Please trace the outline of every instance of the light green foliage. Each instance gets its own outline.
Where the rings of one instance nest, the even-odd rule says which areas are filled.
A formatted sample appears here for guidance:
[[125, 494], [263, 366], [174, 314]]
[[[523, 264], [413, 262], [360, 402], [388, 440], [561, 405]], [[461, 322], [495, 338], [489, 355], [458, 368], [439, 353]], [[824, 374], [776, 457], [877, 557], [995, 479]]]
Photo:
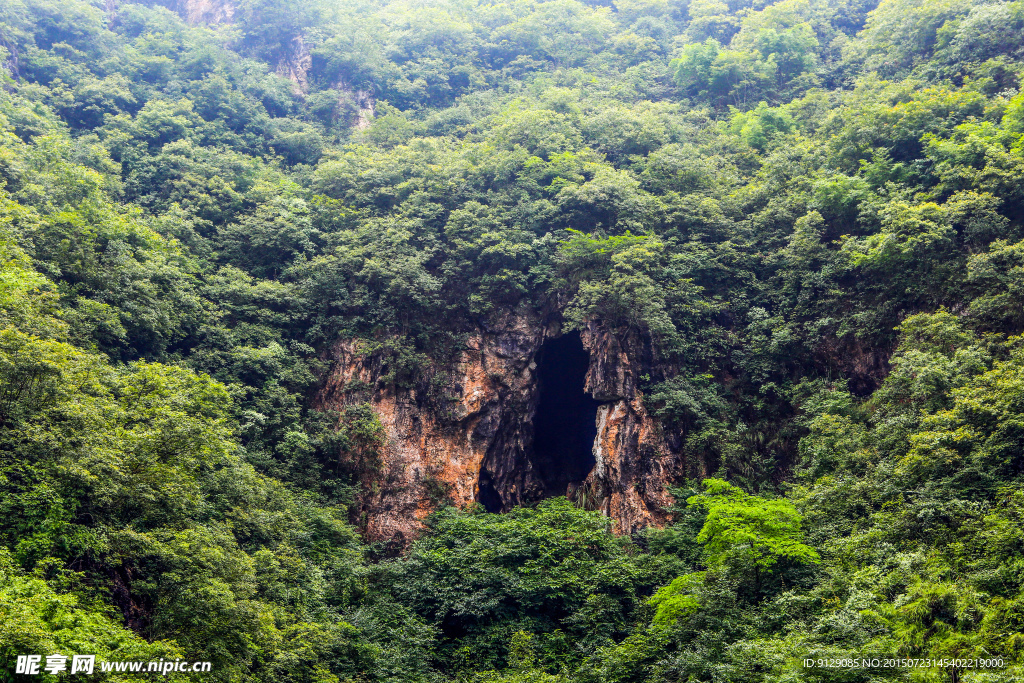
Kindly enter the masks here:
[[800, 527], [801, 517], [790, 501], [785, 499], [767, 500], [747, 494], [729, 483], [718, 479], [708, 479], [703, 481], [704, 491], [688, 499], [686, 503], [706, 509], [706, 520], [696, 540], [704, 545], [708, 564], [713, 567], [725, 565], [736, 559], [762, 569], [771, 569], [780, 559], [798, 563], [819, 562], [818, 552], [803, 543]]
[[705, 574], [698, 572], [677, 577], [669, 584], [659, 589], [649, 601], [653, 605], [657, 607], [657, 611], [652, 622], [659, 627], [669, 625], [696, 612], [701, 606], [698, 598], [691, 594], [690, 589], [704, 578]]
[[735, 111], [730, 124], [731, 132], [737, 134], [753, 148], [763, 151], [771, 140], [776, 137], [791, 132], [793, 125], [792, 117], [784, 110], [769, 108], [765, 102], [761, 102], [756, 108], [746, 112]]
[[[683, 89], [704, 99], [741, 106], [746, 105], [755, 97], [784, 95], [795, 87], [805, 86], [815, 81], [810, 73], [816, 65], [820, 46], [818, 36], [807, 19], [811, 17], [811, 3], [785, 1], [770, 5], [757, 12], [750, 12], [740, 21], [729, 15], [727, 3], [695, 2], [690, 4], [689, 10], [692, 18], [688, 35], [709, 34], [703, 42], [692, 42], [682, 48], [680, 56], [671, 63], [676, 80]], [[832, 33], [826, 19], [819, 28], [822, 33]], [[738, 24], [740, 30], [734, 34], [728, 27]]]
[[[1024, 2], [995, 0], [736, 0], [500, 1], [253, 0], [203, 3], [17, 0], [0, 3], [0, 652], [89, 645], [101, 653], [214, 660], [217, 680], [340, 683], [719, 681], [1017, 680], [1022, 660], [1021, 481], [1024, 105], [1021, 89]], [[599, 514], [555, 500], [500, 516], [444, 508], [409, 547], [356, 534], [394, 477], [374, 396], [407, 391], [419, 408], [454, 420], [451, 378], [470, 334], [505, 327], [513, 317], [596, 329], [629, 351], [631, 381], [674, 455], [672, 472], [709, 483], [680, 493], [670, 526], [619, 539]], [[1003, 671], [802, 669], [803, 657], [1003, 656]], [[340, 341], [354, 344], [380, 372], [375, 387], [353, 381], [338, 412], [322, 410], [318, 396]], [[445, 484], [426, 472], [421, 484], [431, 506], [449, 500]], [[637, 450], [637, 472], [663, 461]]]
[[777, 66], [773, 60], [760, 60], [756, 52], [726, 49], [711, 37], [705, 43], [685, 45], [681, 58], [673, 61], [676, 80], [683, 89], [702, 99], [709, 99], [718, 103], [726, 102], [742, 106], [761, 93], [764, 86], [774, 80]]
[[[84, 601], [71, 594], [57, 592], [45, 579], [25, 573], [13, 560], [5, 547], [0, 552], [0, 659], [5, 667], [5, 680], [12, 680], [14, 659], [21, 653], [44, 653], [95, 654], [100, 661], [116, 660], [147, 661], [178, 658], [183, 653], [170, 642], [148, 642], [119, 623], [120, 619], [108, 607]], [[101, 674], [96, 666], [97, 679], [108, 681], [124, 681], [133, 679], [131, 675]]]
[[[761, 571], [770, 571], [780, 560], [790, 564], [818, 563], [820, 558], [816, 550], [804, 543], [800, 525], [801, 517], [790, 500], [783, 499], [769, 500], [748, 494], [727, 482], [715, 478], [702, 481], [703, 492], [687, 499], [687, 504], [705, 511], [704, 523], [694, 540], [703, 545], [705, 561], [711, 572], [753, 571], [756, 591], [760, 589]], [[665, 628], [693, 615], [701, 609], [700, 587], [708, 578], [708, 572], [694, 572], [678, 577], [655, 593], [649, 603], [657, 608], [652, 624], [656, 627]]]
[[57, 307], [50, 281], [33, 269], [29, 257], [11, 240], [2, 240], [0, 244], [0, 328], [8, 328], [15, 327], [45, 336], [59, 335], [64, 332], [64, 326], [54, 316]]
[[658, 337], [673, 336], [676, 332], [675, 325], [664, 315], [664, 301], [662, 291], [647, 273], [659, 258], [663, 245], [644, 237], [634, 237], [628, 233], [622, 237], [613, 237], [601, 242], [579, 234], [564, 247], [565, 258], [572, 270], [582, 272], [584, 263], [591, 262], [599, 279], [581, 282], [578, 293], [566, 312], [570, 322], [580, 325], [593, 317], [620, 321], [635, 329], [642, 329]]

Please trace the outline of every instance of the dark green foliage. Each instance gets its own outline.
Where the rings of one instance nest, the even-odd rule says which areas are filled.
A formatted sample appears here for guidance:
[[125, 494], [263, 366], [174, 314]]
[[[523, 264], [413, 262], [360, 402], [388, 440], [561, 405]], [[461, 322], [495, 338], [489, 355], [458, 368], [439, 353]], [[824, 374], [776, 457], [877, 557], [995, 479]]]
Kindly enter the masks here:
[[381, 567], [375, 583], [388, 586], [388, 598], [407, 606], [437, 629], [441, 638], [434, 656], [437, 665], [449, 672], [516, 666], [513, 642], [517, 633], [535, 633], [536, 660], [539, 667], [557, 672], [561, 665], [574, 665], [597, 648], [625, 636], [627, 626], [642, 605], [642, 596], [663, 580], [678, 564], [668, 555], [637, 557], [638, 548], [610, 533], [610, 522], [596, 513], [583, 511], [564, 498], [545, 501], [535, 509], [518, 509], [506, 515], [485, 514], [478, 509], [467, 513], [448, 508], [434, 515], [427, 536], [413, 545], [407, 558]]
[[[24, 652], [87, 648], [110, 659], [212, 659], [215, 679], [231, 681], [561, 683], [569, 681], [1011, 681], [1021, 677], [1024, 436], [1024, 246], [1023, 2], [951, 0], [617, 1], [403, 2], [245, 0], [192, 7], [191, 24], [176, 13], [185, 3], [12, 0], [0, 4], [0, 658]], [[357, 539], [362, 504], [379, 487], [389, 444], [367, 398], [390, 386], [416, 389], [433, 410], [447, 403], [439, 382], [471, 332], [530, 307], [576, 328], [596, 320], [641, 353], [634, 379], [691, 478], [713, 477], [704, 490], [679, 491], [671, 526], [621, 539], [601, 516], [556, 499], [502, 516], [443, 508], [401, 558]], [[380, 387], [345, 386], [353, 400], [337, 413], [313, 409], [338, 341], [353, 343], [380, 365]], [[1003, 657], [1005, 670], [803, 669], [804, 657]], [[432, 503], [444, 506], [451, 492], [435, 479], [425, 484]]]

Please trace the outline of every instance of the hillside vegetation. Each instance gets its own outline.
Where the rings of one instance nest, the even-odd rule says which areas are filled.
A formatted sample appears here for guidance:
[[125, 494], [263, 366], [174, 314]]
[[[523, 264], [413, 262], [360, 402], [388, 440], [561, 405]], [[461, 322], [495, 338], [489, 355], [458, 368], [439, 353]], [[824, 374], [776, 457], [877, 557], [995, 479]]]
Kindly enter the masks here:
[[[0, 681], [12, 680], [17, 654], [89, 653], [116, 660], [212, 660], [211, 680], [277, 683], [497, 683], [1015, 681], [1024, 676], [1024, 23], [1022, 0], [732, 0], [504, 1], [240, 0], [228, 23], [189, 24], [158, 2], [122, 4], [82, 0], [3, 0], [0, 11]], [[443, 507], [405, 552], [365, 542], [349, 509], [361, 486], [370, 485], [382, 425], [365, 405], [337, 414], [315, 411], [312, 398], [330, 366], [330, 345], [353, 337], [387, 358], [390, 384], [430, 387], [429, 368], [443, 366], [473, 328], [506, 311], [561, 306], [569, 326], [593, 319], [648, 340], [656, 365], [641, 381], [648, 407], [681, 441], [693, 479], [680, 479], [673, 525], [622, 538], [601, 515], [556, 498], [503, 515]], [[803, 666], [804, 658], [1001, 659], [995, 669], [935, 666], [857, 669]], [[67, 680], [138, 680], [138, 676], [101, 674]]]

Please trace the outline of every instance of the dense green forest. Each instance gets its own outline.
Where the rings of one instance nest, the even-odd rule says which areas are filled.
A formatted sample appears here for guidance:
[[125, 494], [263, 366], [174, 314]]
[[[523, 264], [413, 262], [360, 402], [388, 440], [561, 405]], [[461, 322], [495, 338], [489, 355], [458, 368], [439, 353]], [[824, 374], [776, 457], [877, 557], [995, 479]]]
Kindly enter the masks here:
[[[223, 21], [189, 23], [171, 9], [193, 3], [2, 0], [0, 29], [0, 680], [13, 682], [17, 654], [90, 653], [114, 660], [209, 659], [213, 673], [170, 678], [277, 683], [487, 683], [1016, 681], [1024, 674], [1024, 249], [1024, 1], [980, 0], [457, 0], [238, 0]], [[570, 327], [594, 318], [648, 340], [657, 370], [642, 377], [646, 405], [713, 479], [679, 478], [672, 525], [621, 536], [602, 515], [557, 497], [504, 514], [443, 506], [408, 549], [367, 542], [348, 509], [367, 475], [358, 453], [381, 437], [373, 411], [317, 412], [311, 399], [330, 367], [330, 345], [351, 338], [389, 359], [387, 382], [412, 384], [459, 349], [468, 330], [507, 310], [560, 306]], [[1002, 667], [806, 668], [804, 658], [998, 658]], [[98, 673], [66, 680], [140, 680], [138, 675]]]

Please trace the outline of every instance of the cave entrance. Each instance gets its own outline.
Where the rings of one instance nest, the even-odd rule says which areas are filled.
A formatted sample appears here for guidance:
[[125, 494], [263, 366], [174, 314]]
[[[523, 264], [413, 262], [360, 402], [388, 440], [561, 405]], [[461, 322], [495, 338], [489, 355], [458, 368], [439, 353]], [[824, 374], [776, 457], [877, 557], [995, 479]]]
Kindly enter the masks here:
[[485, 509], [489, 513], [500, 513], [503, 508], [503, 502], [493, 482], [489, 471], [485, 468], [481, 469], [478, 485], [478, 501]]
[[539, 401], [533, 420], [533, 451], [531, 460], [543, 491], [543, 497], [566, 495], [570, 484], [579, 484], [588, 476], [595, 464], [593, 445], [597, 432], [596, 419], [599, 402], [584, 391], [586, 373], [589, 365], [589, 357], [578, 332], [569, 332], [558, 338], [547, 340], [540, 349], [536, 374], [539, 385]]

